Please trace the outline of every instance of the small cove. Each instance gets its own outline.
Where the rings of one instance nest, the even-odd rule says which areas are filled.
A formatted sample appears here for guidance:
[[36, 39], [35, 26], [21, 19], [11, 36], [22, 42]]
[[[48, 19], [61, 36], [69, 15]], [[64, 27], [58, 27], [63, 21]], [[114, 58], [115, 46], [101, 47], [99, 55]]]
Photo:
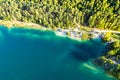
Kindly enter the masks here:
[[79, 41], [72, 40], [66, 37], [62, 37], [56, 36], [54, 32], [50, 31], [44, 31], [28, 29], [17, 28], [13, 28], [9, 29], [5, 27], [1, 26], [0, 29], [0, 80], [117, 80], [112, 77], [108, 76], [104, 71], [97, 67], [92, 64], [91, 61], [92, 59], [96, 58], [101, 55], [103, 48], [103, 44], [99, 41], [94, 40], [90, 41], [83, 41], [77, 42]]

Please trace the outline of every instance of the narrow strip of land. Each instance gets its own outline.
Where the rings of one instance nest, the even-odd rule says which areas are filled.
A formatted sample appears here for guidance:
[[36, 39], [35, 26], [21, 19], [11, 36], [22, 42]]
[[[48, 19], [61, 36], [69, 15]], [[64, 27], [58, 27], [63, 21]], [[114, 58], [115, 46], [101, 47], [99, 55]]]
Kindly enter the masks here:
[[118, 31], [106, 30], [100, 30], [96, 29], [93, 31], [101, 33], [106, 33], [107, 32], [120, 34], [120, 32]]

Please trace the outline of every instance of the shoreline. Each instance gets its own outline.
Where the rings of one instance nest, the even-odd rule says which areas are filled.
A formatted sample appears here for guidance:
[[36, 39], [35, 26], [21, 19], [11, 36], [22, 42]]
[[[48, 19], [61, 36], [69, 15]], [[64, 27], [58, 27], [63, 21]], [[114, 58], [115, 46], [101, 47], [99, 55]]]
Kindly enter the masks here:
[[[93, 32], [91, 28], [89, 32], [87, 32], [88, 27], [87, 29], [86, 27], [86, 31], [84, 27], [84, 29], [79, 29], [79, 27], [78, 27], [74, 29], [65, 29], [57, 28], [53, 29], [47, 28], [41, 25], [35, 23], [31, 23], [18, 21], [12, 21], [14, 20], [8, 21], [0, 20], [0, 25], [6, 26], [8, 28], [24, 28], [31, 29], [44, 30], [44, 31], [49, 30], [55, 32], [56, 35], [58, 36], [69, 37], [71, 39], [78, 40], [78, 41], [82, 40], [83, 35], [84, 37], [83, 32], [85, 34], [92, 34], [91, 33], [95, 36], [92, 37], [98, 37], [99, 33], [95, 34], [96, 33], [92, 33]], [[85, 37], [87, 38], [84, 38], [84, 40], [89, 39], [88, 35]]]
[[3, 25], [7, 27], [7, 28], [11, 28], [15, 27], [19, 28], [23, 28], [36, 29], [42, 29], [40, 28], [44, 29], [45, 28], [41, 26], [41, 25], [33, 23], [23, 22], [19, 21], [15, 21], [11, 20], [13, 21], [8, 21], [0, 20], [0, 25]]
[[3, 26], [7, 27], [8, 28], [19, 28], [32, 29], [40, 30], [47, 31], [47, 30], [52, 31], [54, 32], [56, 36], [58, 36], [67, 37], [71, 39], [78, 40], [78, 41], [80, 40], [73, 37], [67, 35], [63, 35], [62, 32], [61, 33], [62, 35], [58, 34], [60, 33], [52, 29], [46, 28], [38, 24], [25, 22], [15, 21], [6, 21], [0, 20], [0, 25]]
[[[25, 22], [15, 21], [8, 21], [0, 20], [0, 25], [2, 25], [8, 28], [20, 28], [33, 29], [41, 30], [46, 31], [46, 30], [53, 31], [57, 36], [68, 37], [68, 38], [80, 41], [82, 39], [76, 37], [78, 36], [76, 36], [77, 34], [72, 35], [74, 36], [68, 35], [67, 36], [67, 32], [69, 32], [69, 31], [67, 28], [65, 33], [64, 29], [55, 28], [57, 29], [55, 30], [48, 28], [42, 26], [38, 24]], [[57, 31], [60, 30], [61, 30], [61, 32]], [[73, 30], [74, 32], [76, 31], [74, 30]]]
[[[18, 21], [12, 20], [10, 21], [0, 20], [0, 25], [2, 25], [8, 28], [20, 28], [33, 29], [47, 31], [47, 30], [52, 31], [54, 32], [56, 36], [68, 37], [69, 38], [73, 40], [81, 41], [82, 40], [88, 40], [93, 38], [97, 38], [101, 39], [102, 37], [102, 35], [103, 37], [105, 33], [109, 32], [109, 30], [100, 30], [95, 28], [91, 28], [85, 27], [79, 25], [75, 28], [74, 29], [72, 28], [68, 29], [56, 28], [55, 29], [47, 28], [41, 25], [35, 23], [25, 22]], [[119, 31], [110, 31], [114, 33], [115, 32], [119, 32], [120, 33]]]
[[74, 28], [67, 29], [57, 28], [55, 27], [54, 29], [50, 28], [47, 28], [41, 25], [34, 23], [28, 22], [24, 22], [12, 20], [10, 21], [11, 20], [6, 21], [4, 20], [0, 20], [0, 25], [4, 26], [8, 28], [20, 28], [33, 29], [47, 31], [47, 30], [52, 31], [56, 34], [56, 36], [68, 37], [68, 38], [79, 41], [84, 40], [88, 40], [93, 38], [97, 38], [102, 39], [102, 38], [104, 35], [105, 34], [108, 32], [109, 34], [109, 32], [112, 33], [116, 34], [120, 34], [120, 32], [118, 31], [106, 30], [102, 30], [94, 28], [89, 28], [85, 26], [85, 27], [78, 25], [77, 24], [76, 28], [72, 29]]
[[67, 35], [63, 35], [62, 32], [61, 33], [62, 35], [58, 34], [60, 33], [56, 31], [51, 29], [46, 28], [38, 24], [32, 23], [23, 22], [17, 21], [6, 21], [0, 20], [0, 25], [3, 26], [7, 27], [8, 28], [19, 28], [32, 29], [40, 30], [47, 31], [47, 30], [52, 31], [54, 32], [56, 36], [66, 37], [74, 40], [80, 41], [80, 40], [74, 37], [69, 36]]

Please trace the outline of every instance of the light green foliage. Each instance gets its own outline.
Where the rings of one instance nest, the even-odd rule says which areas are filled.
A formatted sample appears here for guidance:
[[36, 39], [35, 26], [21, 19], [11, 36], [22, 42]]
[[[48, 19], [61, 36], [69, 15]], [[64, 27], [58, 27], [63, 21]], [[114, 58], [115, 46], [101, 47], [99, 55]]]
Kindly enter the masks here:
[[116, 55], [117, 56], [118, 55], [119, 57], [120, 53], [120, 41], [116, 41], [112, 43], [111, 48], [111, 49], [108, 53], [108, 55], [115, 56]]
[[107, 42], [110, 41], [111, 37], [111, 33], [109, 32], [107, 32], [103, 37], [103, 39], [102, 37], [103, 42]]
[[120, 48], [120, 41], [116, 41], [115, 43], [114, 41], [113, 47], [116, 48]]
[[113, 50], [112, 50], [108, 52], [108, 56], [109, 55], [113, 56], [116, 55], [115, 51]]
[[90, 38], [89, 37], [88, 33], [82, 33], [82, 37], [81, 38], [82, 40], [86, 40]]
[[69, 36], [72, 34], [69, 32], [65, 33]]
[[120, 1], [118, 0], [0, 0], [0, 19], [5, 20], [16, 20], [20, 21], [31, 22], [39, 24], [43, 26], [51, 28], [56, 27], [66, 28], [71, 27], [76, 27], [75, 23], [76, 24], [85, 25], [89, 27], [93, 27], [103, 29], [108, 29], [119, 30], [120, 32], [120, 7], [119, 9]]

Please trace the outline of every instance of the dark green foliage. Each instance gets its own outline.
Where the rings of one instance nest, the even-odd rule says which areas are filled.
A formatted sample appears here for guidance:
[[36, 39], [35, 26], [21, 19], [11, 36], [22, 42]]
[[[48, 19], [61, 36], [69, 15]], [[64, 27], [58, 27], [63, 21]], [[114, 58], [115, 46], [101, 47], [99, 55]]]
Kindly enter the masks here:
[[104, 55], [95, 60], [95, 64], [102, 67], [106, 72], [112, 75], [118, 79], [119, 80], [120, 80], [120, 41], [118, 40], [119, 41], [115, 41], [111, 43], [108, 44], [111, 44], [107, 46], [112, 48], [107, 52], [108, 53]]
[[3, 20], [15, 20], [27, 22], [31, 22], [35, 23], [51, 28], [56, 27], [67, 28], [72, 27], [76, 27], [76, 25], [74, 24], [86, 25], [89, 27], [93, 28], [108, 29], [116, 30], [120, 31], [120, 1], [118, 0], [0, 0], [0, 19]]

